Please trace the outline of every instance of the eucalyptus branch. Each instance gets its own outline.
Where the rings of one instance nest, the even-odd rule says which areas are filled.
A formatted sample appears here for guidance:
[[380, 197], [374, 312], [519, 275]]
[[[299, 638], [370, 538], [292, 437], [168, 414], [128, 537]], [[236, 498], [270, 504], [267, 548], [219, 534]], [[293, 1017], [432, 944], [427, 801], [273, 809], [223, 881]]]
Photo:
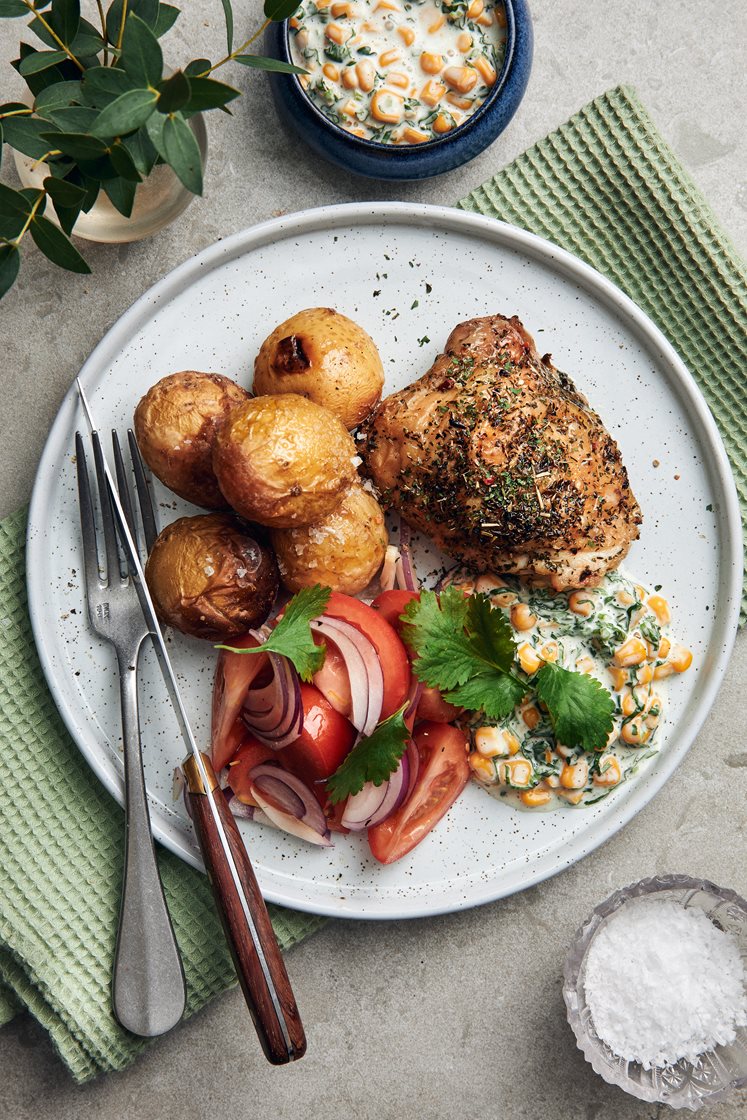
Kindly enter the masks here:
[[22, 239], [34, 218], [37, 210], [42, 201], [47, 198], [45, 191], [40, 191], [39, 196], [34, 203], [30, 212], [22, 228], [14, 240], [6, 243], [15, 245], [18, 248]]
[[108, 47], [105, 15], [102, 0], [96, 0], [102, 31], [102, 36], [104, 44], [103, 53], [103, 64], [104, 66], [108, 65]]
[[201, 77], [205, 77], [219, 67], [234, 59], [239, 55], [243, 54], [248, 47], [258, 39], [272, 21], [269, 17], [254, 34], [239, 47], [223, 58], [199, 75]]
[[120, 24], [116, 46], [117, 51], [121, 51], [124, 32], [128, 9], [128, 0], [123, 0], [123, 4]]
[[68, 47], [57, 34], [39, 10], [35, 6], [32, 0], [21, 0], [24, 5], [39, 21], [59, 47], [78, 68], [83, 73], [85, 68]]
[[38, 165], [48, 160], [52, 156], [60, 155], [63, 153], [58, 149], [52, 149], [36, 159], [31, 166], [30, 170], [35, 170]]
[[15, 110], [5, 113], [0, 113], [0, 120], [22, 115], [32, 115], [34, 111], [32, 107]]

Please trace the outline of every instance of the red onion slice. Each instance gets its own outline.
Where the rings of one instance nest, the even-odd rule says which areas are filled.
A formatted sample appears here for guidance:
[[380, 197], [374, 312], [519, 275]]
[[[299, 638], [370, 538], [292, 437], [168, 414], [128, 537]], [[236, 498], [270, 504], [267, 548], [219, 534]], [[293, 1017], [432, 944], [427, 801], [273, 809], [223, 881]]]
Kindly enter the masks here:
[[[317, 845], [330, 846], [330, 834], [326, 819], [315, 796], [301, 780], [272, 763], [264, 763], [253, 768], [249, 776], [251, 780], [251, 793], [269, 820], [284, 831]], [[287, 811], [279, 807], [278, 803], [286, 805]]]
[[400, 556], [397, 566], [398, 581], [402, 589], [410, 591], [418, 591], [419, 587], [414, 568], [411, 551], [411, 533], [410, 526], [400, 517], [400, 538], [399, 542]]
[[247, 692], [241, 711], [243, 721], [260, 742], [276, 750], [288, 745], [299, 737], [303, 726], [303, 711], [298, 674], [289, 659], [271, 652], [268, 656], [273, 675], [273, 679], [270, 684]]
[[388, 792], [389, 782], [387, 781], [376, 787], [372, 782], [367, 782], [359, 792], [348, 797], [341, 822], [344, 827], [354, 831], [359, 831], [365, 829], [374, 815], [378, 812], [387, 796]]
[[357, 643], [348, 636], [326, 623], [334, 621], [323, 618], [311, 623], [311, 628], [335, 644], [345, 663], [350, 683], [352, 708], [351, 721], [358, 732], [365, 726], [369, 703], [369, 685], [366, 664]]
[[[355, 627], [340, 619], [325, 616], [315, 624], [321, 634], [329, 633], [330, 639], [339, 646], [338, 636], [345, 636], [353, 643], [363, 659], [367, 677], [367, 710], [364, 724], [361, 728], [352, 720], [362, 736], [369, 736], [378, 724], [383, 704], [383, 674], [378, 654], [371, 640]], [[351, 678], [351, 694], [355, 706], [355, 693]]]
[[371, 782], [367, 782], [360, 792], [348, 798], [341, 823], [352, 831], [359, 831], [384, 821], [402, 804], [410, 789], [410, 762], [408, 752], [401, 759], [397, 768], [386, 782], [377, 787]]

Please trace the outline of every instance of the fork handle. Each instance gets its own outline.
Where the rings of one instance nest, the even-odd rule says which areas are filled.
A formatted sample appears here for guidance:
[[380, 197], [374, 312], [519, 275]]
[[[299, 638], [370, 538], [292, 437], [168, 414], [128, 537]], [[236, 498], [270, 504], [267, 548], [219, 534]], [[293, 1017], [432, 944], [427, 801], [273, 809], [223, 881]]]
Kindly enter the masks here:
[[112, 982], [112, 1001], [114, 1013], [120, 1025], [140, 1036], [153, 1037], [170, 1030], [182, 1018], [186, 1000], [185, 980], [178, 948], [162, 888], [151, 830], [142, 761], [137, 703], [136, 652], [129, 656], [118, 656], [124, 749], [125, 785], [125, 856], [121, 906]]
[[[189, 802], [205, 865], [241, 986], [265, 1055], [272, 1064], [284, 1064], [301, 1058], [306, 1051], [306, 1040], [301, 1020], [272, 924], [238, 828], [220, 789], [209, 759], [203, 753], [202, 758], [207, 778], [207, 789], [196, 758], [191, 755], [183, 765]], [[234, 867], [226, 853], [216, 817], [220, 820]]]

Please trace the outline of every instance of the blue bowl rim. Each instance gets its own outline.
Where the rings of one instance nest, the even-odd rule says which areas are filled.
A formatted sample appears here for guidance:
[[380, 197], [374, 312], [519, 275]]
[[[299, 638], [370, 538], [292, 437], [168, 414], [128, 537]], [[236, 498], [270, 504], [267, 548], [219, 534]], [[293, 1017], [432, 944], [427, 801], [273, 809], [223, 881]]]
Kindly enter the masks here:
[[[391, 157], [395, 152], [399, 161], [405, 161], [416, 153], [437, 152], [459, 142], [498, 108], [498, 104], [516, 60], [517, 19], [514, 0], [501, 0], [506, 14], [506, 45], [502, 67], [494, 86], [479, 109], [453, 130], [441, 137], [419, 144], [400, 144], [394, 145], [355, 136], [328, 118], [313, 102], [301, 85], [298, 74], [289, 75], [297, 92], [320, 126], [329, 132], [337, 139], [373, 154], [387, 153]], [[280, 43], [288, 61], [292, 61], [289, 40], [289, 21], [285, 19], [280, 26]], [[527, 19], [531, 21], [531, 16], [526, 8]]]

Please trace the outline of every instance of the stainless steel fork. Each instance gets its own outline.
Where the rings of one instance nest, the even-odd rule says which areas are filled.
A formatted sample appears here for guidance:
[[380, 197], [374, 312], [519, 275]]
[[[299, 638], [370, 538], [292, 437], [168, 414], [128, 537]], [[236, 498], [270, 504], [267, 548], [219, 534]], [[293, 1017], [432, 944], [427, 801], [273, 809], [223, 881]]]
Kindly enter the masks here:
[[[124, 752], [125, 808], [125, 857], [121, 907], [112, 981], [113, 1012], [121, 1025], [136, 1034], [148, 1037], [164, 1034], [182, 1018], [186, 997], [184, 974], [161, 883], [151, 831], [143, 769], [138, 712], [137, 667], [141, 645], [149, 633], [134, 586], [121, 561], [113, 515], [105, 475], [103, 451], [97, 431], [91, 435], [99, 501], [103, 557], [99, 551], [95, 516], [83, 437], [76, 432], [76, 459], [88, 612], [92, 629], [114, 647], [118, 663]], [[118, 491], [132, 535], [136, 539], [135, 507], [139, 506], [145, 546], [148, 551], [158, 535], [147, 480], [133, 431], [127, 432], [135, 486], [133, 494], [116, 432], [112, 433]]]

